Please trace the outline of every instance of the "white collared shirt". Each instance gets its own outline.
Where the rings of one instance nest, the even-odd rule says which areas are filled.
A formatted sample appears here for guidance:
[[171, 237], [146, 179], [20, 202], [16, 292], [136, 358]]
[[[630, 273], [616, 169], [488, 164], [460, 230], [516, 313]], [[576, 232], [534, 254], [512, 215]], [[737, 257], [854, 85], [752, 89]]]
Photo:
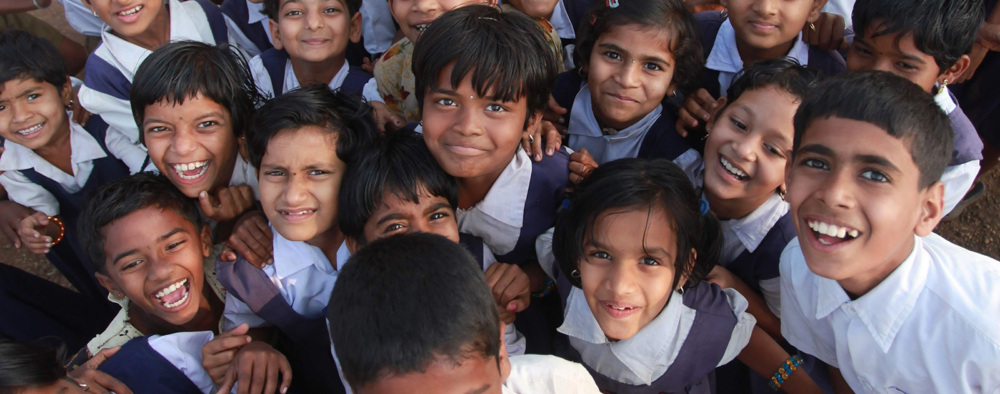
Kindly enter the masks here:
[[1000, 293], [995, 290], [1000, 280], [1000, 262], [956, 246], [935, 234], [922, 238], [914, 236], [914, 250], [892, 273], [873, 289], [853, 301], [836, 281], [815, 275], [806, 264], [798, 239], [792, 241], [781, 256], [782, 334], [795, 347], [839, 369], [852, 389], [857, 392], [881, 392], [1000, 393], [1000, 326], [997, 322], [997, 313], [1000, 309]]
[[259, 200], [259, 190], [258, 179], [255, 168], [250, 163], [243, 159], [241, 155], [237, 154], [233, 172], [229, 184], [230, 186], [247, 185], [251, 187], [254, 193], [255, 198]]
[[216, 393], [215, 386], [212, 379], [202, 365], [202, 347], [214, 338], [214, 334], [210, 331], [198, 331], [194, 332], [180, 332], [164, 335], [151, 335], [146, 339], [150, 347], [186, 376], [203, 393]]
[[478, 202], [467, 210], [456, 209], [459, 231], [480, 237], [495, 255], [505, 255], [513, 250], [520, 235], [527, 196], [532, 170], [531, 160], [523, 150], [518, 148], [514, 157], [501, 173], [482, 201]]
[[[321, 316], [328, 302], [339, 272], [350, 256], [345, 242], [339, 248], [337, 254], [337, 268], [333, 267], [321, 249], [301, 241], [289, 241], [272, 228], [274, 264], [266, 266], [262, 269], [275, 285], [282, 296], [294, 311], [306, 318], [313, 318]], [[252, 327], [269, 326], [268, 322], [253, 313], [248, 306], [230, 293], [227, 293], [224, 317], [224, 330], [229, 330], [243, 323], [247, 323]]]
[[[0, 182], [7, 191], [10, 200], [50, 216], [57, 216], [60, 211], [59, 203], [55, 196], [43, 187], [35, 183], [18, 170], [33, 169], [40, 174], [53, 180], [69, 193], [76, 193], [86, 184], [93, 169], [93, 161], [108, 156], [91, 134], [81, 126], [69, 121], [70, 127], [71, 162], [73, 174], [67, 174], [28, 148], [8, 140], [4, 142], [5, 153], [0, 158]], [[72, 120], [72, 113], [67, 112], [67, 116]]]
[[[744, 65], [737, 48], [735, 32], [730, 20], [726, 19], [720, 27], [716, 36], [712, 50], [706, 60], [705, 67], [719, 72], [720, 95], [725, 96], [727, 90], [736, 74], [743, 69]], [[808, 64], [809, 52], [808, 44], [803, 43], [800, 32], [794, 40], [793, 46], [786, 56], [794, 59], [804, 66]]]
[[[258, 48], [256, 44], [243, 32], [238, 22], [232, 20], [229, 15], [224, 14], [225, 19], [229, 36], [230, 43], [238, 46], [242, 49], [251, 57], [259, 55], [265, 48]], [[261, 25], [266, 35], [269, 42], [273, 42], [273, 40], [269, 26], [269, 17], [264, 13], [263, 6], [263, 2], [258, 3], [254, 3], [248, 0], [241, 0], [245, 1], [248, 12], [247, 25], [252, 27], [255, 23]]]
[[[728, 265], [745, 251], [754, 252], [768, 233], [774, 226], [789, 210], [789, 205], [776, 192], [759, 207], [743, 218], [720, 221], [723, 234], [723, 246], [721, 252], [720, 264], [724, 266]], [[780, 278], [773, 278], [760, 281], [758, 285], [769, 308], [775, 315], [780, 315]]]
[[[565, 7], [564, 0], [559, 0], [553, 11], [552, 15], [549, 19], [549, 22], [560, 39], [567, 40], [572, 40], [576, 39], [575, 29], [574, 24], [569, 15]], [[570, 70], [575, 68], [575, 64], [573, 58], [573, 54], [575, 50], [575, 44], [566, 45], [564, 40], [563, 49], [563, 62], [566, 70]]]
[[381, 0], [362, 0], [361, 8], [362, 20], [362, 34], [366, 51], [371, 54], [380, 54], [386, 51], [392, 45], [396, 30], [389, 6], [388, 2]]
[[[250, 60], [249, 64], [255, 83], [262, 94], [266, 97], [276, 97], [270, 76], [260, 56], [255, 56]], [[282, 94], [297, 88], [301, 86], [297, 77], [294, 72], [290, 58], [285, 62]], [[377, 83], [374, 78], [370, 78], [364, 87], [362, 96], [369, 102], [384, 102], [381, 96], [378, 92]], [[350, 70], [350, 66], [346, 60], [331, 80], [328, 86], [332, 89], [337, 89], [343, 84]]]
[[64, 7], [64, 13], [67, 21], [73, 29], [82, 34], [88, 36], [99, 37], [104, 27], [104, 22], [90, 11], [80, 0], [58, 0]]
[[600, 393], [592, 377], [582, 365], [551, 355], [517, 355], [509, 358], [511, 368], [509, 376], [502, 384], [502, 394], [533, 394], [538, 393], [559, 394], [563, 393], [570, 394]]

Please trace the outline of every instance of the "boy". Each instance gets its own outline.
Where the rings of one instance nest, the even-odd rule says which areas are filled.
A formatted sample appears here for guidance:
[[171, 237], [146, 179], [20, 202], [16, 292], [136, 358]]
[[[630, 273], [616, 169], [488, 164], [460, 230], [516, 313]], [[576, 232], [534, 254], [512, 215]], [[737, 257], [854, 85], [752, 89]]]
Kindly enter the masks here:
[[509, 393], [598, 392], [596, 385], [582, 366], [551, 356], [508, 356], [502, 337], [503, 323], [499, 321], [493, 299], [477, 264], [468, 252], [453, 242], [438, 235], [418, 233], [395, 236], [373, 242], [360, 250], [344, 267], [342, 283], [331, 294], [328, 311], [329, 332], [345, 379], [355, 393], [408, 392], [412, 393], [467, 392]]
[[944, 185], [938, 180], [948, 162], [953, 143], [947, 119], [930, 96], [908, 80], [883, 72], [846, 73], [823, 83], [809, 93], [796, 113], [793, 157], [787, 169], [788, 199], [798, 238], [785, 249], [780, 260], [782, 334], [793, 346], [839, 369], [849, 387], [858, 392], [995, 392], [1000, 389], [1000, 330], [994, 321], [1000, 302], [994, 286], [1000, 279], [999, 262], [966, 250], [930, 233], [942, 217]]

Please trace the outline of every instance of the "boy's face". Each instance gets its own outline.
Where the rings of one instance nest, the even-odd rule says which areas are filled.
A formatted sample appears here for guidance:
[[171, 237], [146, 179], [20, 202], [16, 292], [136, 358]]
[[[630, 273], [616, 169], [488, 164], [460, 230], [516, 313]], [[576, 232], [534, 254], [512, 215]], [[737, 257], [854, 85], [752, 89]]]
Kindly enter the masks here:
[[162, 0], [135, 0], [131, 1], [121, 0], [84, 0], [92, 11], [117, 34], [124, 38], [140, 36], [148, 32], [149, 28], [158, 17], [164, 17], [159, 15], [161, 11], [168, 12]]
[[[441, 167], [449, 174], [460, 179], [480, 179], [491, 182], [495, 180], [512, 159], [518, 147], [528, 114], [526, 98], [522, 97], [515, 101], [506, 102], [478, 96], [471, 83], [471, 76], [467, 75], [457, 87], [450, 86], [451, 73], [454, 65], [450, 64], [441, 71], [438, 82], [441, 86], [429, 86], [423, 101], [423, 137], [429, 149]], [[533, 114], [529, 122], [529, 127], [540, 122], [541, 114]]]
[[807, 22], [816, 20], [827, 0], [722, 0], [721, 4], [727, 8], [729, 17], [736, 34], [736, 41], [759, 51], [764, 51], [759, 55], [769, 58], [783, 56], [787, 53], [770, 54], [765, 51], [779, 48], [787, 51]]
[[22, 79], [13, 79], [4, 83], [0, 92], [0, 134], [3, 138], [33, 150], [47, 146], [56, 139], [68, 137], [69, 127], [69, 119], [65, 107], [68, 102], [71, 89], [68, 80], [61, 92], [55, 86], [47, 82], [35, 80], [31, 77]]
[[271, 19], [269, 23], [273, 39], [273, 43], [276, 48], [286, 50], [291, 58], [311, 62], [320, 62], [343, 57], [349, 41], [358, 43], [361, 33], [361, 12], [355, 12], [351, 17], [344, 0], [283, 0], [280, 4], [277, 21]]
[[272, 137], [268, 143], [258, 173], [261, 205], [265, 214], [276, 231], [288, 240], [309, 242], [315, 246], [324, 241], [331, 231], [337, 231], [336, 224], [338, 196], [341, 180], [347, 165], [337, 157], [336, 148], [337, 134], [316, 126], [308, 126], [294, 130], [284, 130]]
[[443, 13], [453, 9], [472, 4], [493, 4], [496, 0], [389, 0], [390, 10], [395, 20], [399, 26], [400, 32], [412, 42], [416, 43], [420, 36], [427, 27]]
[[866, 122], [832, 117], [814, 120], [804, 133], [799, 147], [788, 168], [788, 201], [807, 266], [817, 275], [838, 281], [851, 296], [862, 296], [890, 274], [912, 251], [914, 235], [928, 235], [941, 218], [943, 199], [943, 185], [938, 182], [921, 191], [918, 183], [920, 172], [909, 151], [909, 142], [890, 136], [885, 130]]
[[204, 292], [204, 259], [211, 254], [211, 234], [208, 225], [199, 227], [171, 209], [161, 209], [157, 207], [148, 207], [133, 212], [103, 227], [104, 241], [105, 267], [107, 274], [97, 273], [97, 277], [101, 284], [117, 297], [128, 297], [132, 308], [138, 308], [154, 320], [161, 320], [169, 325], [180, 327], [193, 321], [198, 312], [208, 310], [209, 305]]
[[373, 213], [366, 223], [364, 230], [365, 239], [370, 242], [398, 234], [421, 233], [431, 233], [440, 235], [455, 242], [459, 242], [459, 234], [454, 211], [448, 200], [441, 196], [431, 196], [426, 190], [422, 188], [418, 202], [407, 201], [392, 193], [387, 193], [383, 196], [382, 203]]
[[[716, 213], [728, 218], [738, 218], [751, 212], [769, 198], [784, 182], [784, 172], [787, 158], [791, 153], [794, 132], [793, 119], [799, 103], [797, 98], [782, 89], [769, 86], [744, 92], [737, 100], [726, 106], [722, 113], [708, 123], [707, 128], [709, 132], [705, 145], [705, 159], [704, 187]], [[726, 207], [720, 207], [718, 202], [725, 202]]]
[[[948, 77], [943, 75], [933, 57], [917, 49], [911, 32], [901, 36], [897, 33], [884, 35], [873, 38], [874, 29], [868, 28], [863, 34], [856, 37], [850, 48], [846, 62], [848, 71], [879, 70], [889, 72], [910, 80], [928, 92], [933, 92], [936, 83]], [[951, 77], [952, 82], [956, 79]], [[878, 26], [877, 22], [872, 24]]]
[[146, 107], [141, 130], [150, 159], [159, 171], [164, 174], [186, 197], [196, 198], [201, 191], [209, 192], [230, 182], [237, 156], [237, 142], [233, 131], [230, 111], [212, 100], [200, 94], [184, 100], [183, 104], [162, 100]]
[[506, 3], [511, 5], [518, 10], [532, 17], [537, 18], [551, 19], [555, 8], [558, 4], [558, 0], [508, 0]]

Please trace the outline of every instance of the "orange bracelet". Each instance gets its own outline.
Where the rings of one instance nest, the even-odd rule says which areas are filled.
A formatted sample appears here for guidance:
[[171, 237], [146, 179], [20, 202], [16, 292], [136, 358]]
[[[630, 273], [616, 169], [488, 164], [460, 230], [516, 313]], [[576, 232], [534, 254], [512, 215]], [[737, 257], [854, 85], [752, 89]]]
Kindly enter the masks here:
[[57, 238], [52, 242], [51, 246], [55, 246], [57, 244], [64, 238], [65, 234], [65, 226], [59, 217], [49, 216], [47, 220], [54, 222], [58, 225], [59, 229], [59, 234]]

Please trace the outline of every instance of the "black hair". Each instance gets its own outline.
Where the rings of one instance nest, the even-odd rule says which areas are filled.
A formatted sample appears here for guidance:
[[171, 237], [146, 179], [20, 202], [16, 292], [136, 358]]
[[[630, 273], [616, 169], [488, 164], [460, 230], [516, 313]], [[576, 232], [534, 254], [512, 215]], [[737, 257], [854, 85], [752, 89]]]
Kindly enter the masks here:
[[458, 364], [477, 354], [485, 358], [496, 357], [499, 367], [500, 323], [495, 302], [480, 267], [467, 250], [458, 244], [438, 235], [426, 233], [414, 233], [379, 239], [362, 248], [348, 260], [341, 272], [328, 304], [328, 320], [331, 338], [345, 379], [354, 390], [388, 376], [424, 371], [430, 363], [442, 359]]
[[65, 376], [66, 370], [59, 358], [62, 349], [36, 344], [19, 343], [7, 340], [0, 340], [0, 393], [7, 394], [19, 393], [23, 388], [46, 386], [53, 384]]
[[790, 94], [801, 101], [810, 90], [822, 79], [823, 75], [819, 70], [802, 66], [795, 59], [788, 57], [783, 57], [772, 59], [760, 60], [745, 67], [736, 74], [732, 83], [727, 90], [726, 97], [726, 104], [716, 112], [716, 117], [720, 116], [726, 107], [737, 100], [745, 92], [772, 86]]
[[441, 71], [449, 65], [454, 64], [449, 83], [456, 88], [466, 76], [471, 76], [471, 84], [478, 95], [502, 101], [515, 101], [523, 97], [527, 102], [528, 117], [544, 110], [555, 82], [558, 69], [544, 33], [536, 21], [520, 12], [502, 12], [499, 8], [483, 5], [469, 5], [445, 13], [430, 25], [415, 45], [412, 62], [417, 100], [422, 109], [426, 90], [436, 88], [443, 82], [439, 80]]
[[891, 136], [909, 142], [909, 152], [920, 172], [919, 185], [921, 191], [938, 180], [951, 159], [953, 143], [953, 132], [947, 117], [931, 96], [922, 91], [919, 86], [901, 77], [881, 71], [846, 72], [818, 84], [805, 98], [795, 114], [794, 122], [795, 132], [793, 147], [793, 157], [801, 145], [803, 135], [813, 121], [834, 117], [870, 123], [885, 131]]
[[603, 1], [596, 4], [582, 25], [582, 31], [579, 35], [579, 43], [575, 53], [576, 63], [581, 67], [589, 63], [594, 46], [599, 37], [612, 29], [626, 25], [633, 24], [648, 28], [665, 29], [669, 34], [668, 49], [674, 57], [674, 66], [672, 82], [681, 92], [688, 93], [697, 88], [704, 65], [704, 55], [696, 23], [681, 0], [618, 0], [618, 7], [607, 7]]
[[411, 131], [400, 130], [389, 134], [375, 144], [373, 148], [363, 153], [353, 165], [348, 168], [342, 181], [338, 206], [338, 221], [342, 234], [363, 243], [367, 241], [364, 236], [365, 225], [387, 196], [391, 193], [402, 200], [415, 203], [419, 202], [420, 192], [425, 192], [432, 196], [440, 196], [446, 198], [453, 209], [457, 208], [457, 184], [455, 178], [446, 173], [438, 164], [428, 149], [421, 135]]
[[0, 92], [2, 92], [3, 86], [7, 81], [31, 78], [37, 82], [46, 82], [52, 84], [61, 93], [67, 82], [68, 78], [64, 59], [53, 44], [48, 41], [21, 30], [0, 31]]
[[327, 85], [318, 84], [292, 90], [265, 103], [254, 115], [247, 131], [247, 145], [251, 163], [259, 171], [262, 158], [271, 139], [282, 131], [291, 131], [310, 126], [320, 127], [336, 135], [336, 153], [338, 158], [350, 166], [360, 149], [370, 145], [378, 133], [370, 106], [360, 97], [339, 90], [331, 91]]
[[[557, 218], [553, 239], [553, 252], [562, 271], [575, 286], [581, 286], [579, 278], [574, 278], [570, 273], [578, 268], [578, 262], [582, 259], [586, 240], [592, 236], [596, 220], [601, 214], [613, 209], [630, 208], [651, 210], [658, 206], [662, 207], [669, 217], [669, 224], [676, 234], [677, 254], [674, 262], [675, 272], [673, 287], [677, 287], [681, 278], [687, 274], [686, 288], [696, 285], [705, 278], [718, 261], [722, 241], [721, 226], [712, 212], [701, 213], [701, 203], [690, 180], [678, 166], [666, 159], [649, 160], [634, 158], [627, 158], [613, 161], [599, 167], [578, 185], [571, 198], [571, 208], [560, 212]], [[690, 265], [692, 249], [697, 253], [694, 265]]]
[[139, 67], [133, 80], [130, 95], [131, 109], [139, 131], [139, 141], [144, 144], [143, 124], [146, 108], [161, 101], [179, 104], [199, 94], [217, 103], [230, 112], [233, 133], [238, 137], [244, 134], [247, 122], [257, 105], [263, 102], [263, 98], [257, 88], [245, 59], [227, 44], [216, 46], [194, 41], [179, 41], [170, 43], [154, 51]]
[[874, 37], [899, 33], [895, 41], [896, 46], [904, 35], [912, 33], [916, 48], [934, 58], [941, 74], [957, 62], [962, 55], [970, 53], [985, 17], [983, 2], [978, 0], [864, 0], [856, 3], [852, 13], [854, 30], [861, 38], [870, 30]]
[[162, 210], [172, 210], [200, 230], [203, 223], [197, 206], [193, 199], [188, 198], [163, 176], [150, 173], [138, 173], [103, 185], [86, 199], [78, 220], [78, 233], [79, 240], [92, 264], [98, 272], [106, 273], [104, 246], [105, 242], [106, 227], [115, 221], [141, 209], [156, 207]]
[[[269, 19], [276, 21], [278, 20], [278, 12], [282, 2], [288, 0], [263, 0], [263, 13], [267, 15]], [[351, 17], [360, 10], [362, 0], [342, 0], [346, 6], [348, 11], [348, 16]]]

